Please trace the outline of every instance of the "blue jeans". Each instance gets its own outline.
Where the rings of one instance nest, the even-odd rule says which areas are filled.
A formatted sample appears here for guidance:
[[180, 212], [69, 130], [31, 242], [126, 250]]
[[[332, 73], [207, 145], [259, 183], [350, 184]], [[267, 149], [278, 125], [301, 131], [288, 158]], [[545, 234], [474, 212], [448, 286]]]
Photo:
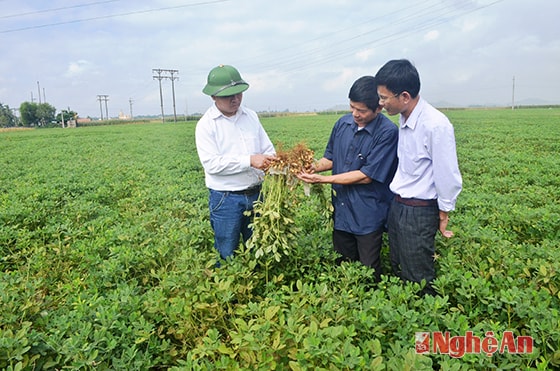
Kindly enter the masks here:
[[244, 211], [253, 211], [253, 203], [260, 197], [258, 192], [252, 195], [235, 194], [230, 192], [215, 191], [211, 189], [209, 197], [210, 221], [214, 234], [214, 246], [219, 253], [221, 258], [225, 259], [233, 255], [240, 242], [240, 236], [245, 243], [252, 235], [252, 230], [248, 227], [252, 220], [252, 216], [244, 215]]

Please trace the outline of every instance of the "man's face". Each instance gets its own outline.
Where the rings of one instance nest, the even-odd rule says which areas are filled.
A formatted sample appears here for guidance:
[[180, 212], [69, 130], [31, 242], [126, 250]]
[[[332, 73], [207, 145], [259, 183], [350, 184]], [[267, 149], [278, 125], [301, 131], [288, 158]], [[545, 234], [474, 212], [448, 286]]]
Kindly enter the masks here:
[[235, 95], [222, 97], [212, 96], [215, 102], [217, 107], [224, 115], [229, 117], [235, 115], [240, 106], [242, 101], [243, 93], [240, 93]]
[[367, 107], [366, 103], [350, 101], [350, 107], [354, 120], [359, 127], [364, 127], [369, 123], [374, 120], [378, 113], [378, 111], [374, 111]]
[[385, 85], [379, 85], [377, 88], [379, 99], [379, 104], [386, 110], [389, 115], [395, 115], [400, 113], [404, 110], [404, 106], [401, 100], [401, 93], [396, 94], [387, 89]]

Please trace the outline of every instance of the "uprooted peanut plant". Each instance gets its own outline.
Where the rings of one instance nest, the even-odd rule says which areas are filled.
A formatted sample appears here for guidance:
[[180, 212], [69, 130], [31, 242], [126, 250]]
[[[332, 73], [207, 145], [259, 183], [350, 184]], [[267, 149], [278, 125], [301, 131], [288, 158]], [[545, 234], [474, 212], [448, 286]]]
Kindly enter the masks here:
[[[275, 159], [268, 168], [262, 190], [262, 197], [254, 204], [253, 234], [247, 245], [249, 249], [254, 250], [256, 259], [263, 257], [267, 260], [275, 259], [278, 263], [283, 255], [289, 255], [292, 247], [297, 236], [298, 228], [295, 224], [294, 217], [300, 195], [296, 190], [300, 183], [296, 175], [310, 169], [314, 161], [314, 152], [303, 143], [299, 143], [290, 150], [284, 150], [281, 144]], [[310, 195], [311, 185], [303, 183], [303, 187], [306, 195]]]

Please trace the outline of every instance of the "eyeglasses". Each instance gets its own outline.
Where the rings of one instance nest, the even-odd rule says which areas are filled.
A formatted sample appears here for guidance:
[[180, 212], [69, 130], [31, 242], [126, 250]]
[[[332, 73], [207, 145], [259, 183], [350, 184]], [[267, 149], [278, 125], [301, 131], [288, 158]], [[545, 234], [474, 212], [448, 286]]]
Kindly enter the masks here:
[[379, 99], [379, 102], [386, 101], [393, 97], [395, 97], [395, 98], [401, 95], [402, 93], [403, 92], [390, 96], [388, 96], [378, 95]]

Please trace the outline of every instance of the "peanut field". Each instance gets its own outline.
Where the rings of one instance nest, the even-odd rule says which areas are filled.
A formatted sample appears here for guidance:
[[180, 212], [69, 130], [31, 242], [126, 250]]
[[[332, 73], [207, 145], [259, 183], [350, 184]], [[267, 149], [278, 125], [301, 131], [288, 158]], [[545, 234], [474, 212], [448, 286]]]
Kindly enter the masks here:
[[[315, 187], [308, 196], [300, 184], [291, 189], [287, 220], [278, 222], [285, 240], [279, 254], [267, 254], [267, 247], [276, 241], [261, 222], [259, 253], [243, 248], [235, 258], [217, 269], [203, 173], [193, 141], [196, 122], [156, 123], [0, 132], [0, 370], [239, 370], [552, 370], [560, 368], [560, 108], [450, 110], [445, 112], [454, 125], [464, 188], [448, 225], [456, 235], [450, 239], [436, 238], [437, 296], [420, 297], [418, 284], [403, 284], [390, 273], [386, 240], [383, 252], [385, 274], [380, 285], [372, 285], [371, 271], [357, 263], [336, 264], [331, 242], [330, 186]], [[262, 121], [272, 141], [287, 148], [303, 143], [320, 159], [338, 114], [263, 117]], [[513, 346], [461, 353], [439, 351], [417, 352], [415, 334], [440, 332], [459, 338], [470, 332], [485, 341], [503, 342], [505, 333], [532, 338], [532, 351], [517, 351]]]

